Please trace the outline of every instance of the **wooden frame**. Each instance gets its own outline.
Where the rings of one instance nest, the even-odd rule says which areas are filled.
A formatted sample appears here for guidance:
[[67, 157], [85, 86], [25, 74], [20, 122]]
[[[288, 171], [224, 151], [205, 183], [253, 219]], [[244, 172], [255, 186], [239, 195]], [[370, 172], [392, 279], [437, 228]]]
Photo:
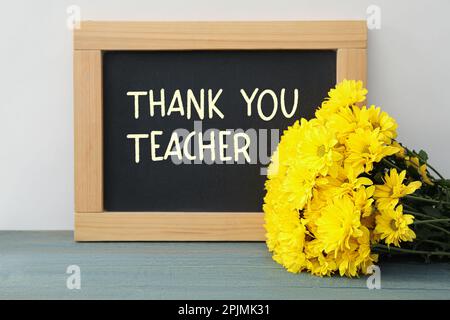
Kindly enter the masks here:
[[157, 240], [190, 241], [264, 241], [263, 213], [245, 213], [241, 212], [223, 213], [199, 212], [194, 213], [172, 212], [110, 212], [104, 212], [103, 203], [103, 190], [102, 63], [102, 52], [110, 50], [187, 50], [284, 49], [288, 50], [329, 49], [337, 50], [337, 82], [345, 78], [366, 80], [366, 55], [367, 33], [365, 21], [306, 21], [302, 22], [81, 22], [81, 28], [74, 31], [74, 90], [75, 134], [75, 241], [134, 241]]

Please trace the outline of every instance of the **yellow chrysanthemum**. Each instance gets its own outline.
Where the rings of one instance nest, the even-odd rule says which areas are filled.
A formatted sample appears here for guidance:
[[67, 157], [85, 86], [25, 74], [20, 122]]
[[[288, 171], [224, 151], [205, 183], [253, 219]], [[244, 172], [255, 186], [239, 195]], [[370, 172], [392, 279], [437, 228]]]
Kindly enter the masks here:
[[426, 164], [423, 164], [419, 166], [418, 171], [421, 176], [421, 177], [424, 182], [425, 183], [429, 185], [434, 185], [434, 184], [431, 180], [429, 176], [427, 171], [427, 167]]
[[358, 209], [354, 204], [350, 197], [346, 196], [340, 199], [335, 199], [328, 205], [323, 208], [321, 217], [317, 221], [317, 231], [316, 236], [324, 245], [323, 249], [327, 254], [337, 249], [349, 248], [350, 237], [357, 237], [362, 235], [362, 231], [359, 229], [360, 225], [360, 213]]
[[363, 87], [363, 81], [348, 80], [344, 79], [344, 80], [336, 85], [335, 88], [330, 90], [328, 94], [329, 96], [329, 101], [333, 101], [333, 102], [342, 106], [350, 106], [356, 104], [365, 100], [367, 93], [367, 89]]
[[315, 239], [310, 241], [305, 244], [305, 251], [307, 258], [307, 267], [312, 274], [319, 276], [330, 276], [333, 272], [337, 270], [337, 267], [335, 259], [333, 255], [328, 255], [323, 252], [323, 244], [319, 240]]
[[353, 197], [355, 204], [361, 212], [363, 218], [366, 217], [370, 216], [373, 212], [373, 204], [374, 200], [372, 197], [374, 193], [375, 189], [375, 186], [371, 186], [367, 187], [361, 187], [357, 189], [357, 190], [353, 192]]
[[325, 276], [329, 276], [337, 270], [336, 266], [336, 262], [333, 256], [321, 253], [316, 257], [310, 257], [307, 261], [307, 265], [306, 265], [311, 274], [322, 277]]
[[315, 114], [317, 119], [322, 120], [326, 120], [330, 115], [335, 113], [341, 108], [350, 106], [364, 101], [366, 97], [367, 91], [363, 86], [362, 81], [348, 80], [344, 80], [339, 83], [332, 89], [328, 92], [329, 97], [323, 102], [321, 108], [318, 109]]
[[336, 178], [331, 177], [327, 178], [328, 182], [321, 190], [325, 195], [327, 197], [340, 197], [344, 195], [353, 195], [353, 192], [363, 186], [368, 186], [373, 184], [372, 180], [366, 177], [360, 176], [361, 172], [356, 171], [350, 166], [346, 166], [343, 168], [339, 168], [339, 172]]
[[403, 170], [399, 175], [395, 168], [389, 171], [385, 176], [383, 185], [377, 185], [374, 193], [374, 197], [376, 201], [378, 209], [383, 210], [391, 209], [395, 207], [398, 203], [400, 198], [413, 193], [421, 187], [421, 181], [416, 181], [412, 182], [407, 185], [403, 184], [406, 174], [406, 170]]
[[[295, 159], [296, 151], [298, 148], [298, 141], [301, 141], [302, 137], [302, 130], [299, 121], [297, 121], [284, 132], [277, 149], [272, 156], [270, 165], [269, 166], [267, 174], [269, 179], [273, 179], [279, 176], [284, 176], [287, 169], [291, 160], [291, 159]], [[307, 121], [302, 119], [301, 121]]]
[[397, 136], [397, 125], [396, 121], [380, 108], [373, 105], [368, 108], [364, 106], [360, 108], [355, 105], [352, 109], [357, 125], [360, 128], [372, 130], [378, 129], [381, 139], [382, 140], [389, 143], [391, 140]]
[[298, 217], [298, 215], [287, 214], [289, 215], [282, 217], [283, 221], [271, 221], [270, 219], [266, 219], [266, 228], [268, 231], [268, 237], [271, 238], [271, 243], [272, 247], [269, 247], [269, 250], [273, 251], [273, 259], [284, 266], [285, 266], [288, 271], [295, 273], [300, 272], [306, 265], [306, 257], [303, 251], [305, 240], [305, 228]]
[[339, 272], [341, 276], [345, 275], [349, 277], [355, 277], [360, 273], [367, 274], [367, 267], [377, 261], [378, 255], [371, 254], [370, 245], [370, 233], [368, 229], [364, 227], [361, 227], [361, 236], [357, 238], [352, 238], [350, 241], [349, 246], [340, 251], [336, 259], [336, 263], [338, 267]]
[[347, 249], [340, 252], [336, 259], [336, 261], [340, 275], [343, 276], [345, 275], [349, 277], [353, 277], [357, 276], [358, 272], [358, 267], [356, 261], [358, 257], [358, 252], [357, 250], [358, 246], [357, 242], [353, 241], [352, 240], [351, 245]]
[[406, 155], [406, 150], [401, 144], [396, 141], [393, 141], [392, 144], [392, 146], [396, 147], [400, 150], [395, 154], [396, 157], [401, 159], [405, 159]]
[[405, 157], [406, 163], [408, 167], [414, 167], [420, 175], [424, 183], [428, 184], [429, 185], [434, 185], [429, 176], [427, 171], [427, 167], [426, 164], [424, 164], [420, 165], [420, 162], [418, 157]]
[[301, 210], [310, 199], [312, 196], [312, 191], [315, 184], [315, 179], [316, 175], [312, 171], [298, 163], [295, 165], [290, 166], [287, 172], [286, 171], [286, 176], [281, 187], [287, 196], [287, 201], [292, 204], [292, 208], [299, 210]]
[[400, 149], [385, 144], [379, 134], [379, 128], [372, 131], [359, 128], [354, 133], [350, 135], [346, 143], [348, 155], [344, 162], [350, 165], [358, 171], [364, 171], [368, 173], [373, 169], [373, 164], [381, 161], [384, 157], [395, 154]]
[[343, 157], [337, 150], [336, 146], [338, 142], [332, 133], [322, 126], [317, 126], [311, 128], [306, 132], [300, 145], [298, 155], [302, 162], [307, 168], [324, 176], [329, 173], [333, 176], [336, 176], [340, 163]]
[[330, 114], [326, 119], [328, 120], [323, 122], [327, 129], [334, 133], [337, 139], [340, 144], [344, 145], [349, 135], [354, 132], [357, 127], [357, 124], [353, 116], [352, 112], [350, 108], [343, 108], [336, 113]]
[[307, 204], [304, 209], [301, 213], [301, 215], [304, 220], [309, 231], [315, 234], [317, 229], [316, 223], [318, 218], [321, 216], [322, 210], [328, 203], [326, 198], [322, 197], [322, 193], [315, 189], [313, 191], [313, 195], [311, 199]]
[[295, 210], [291, 210], [287, 208], [281, 204], [277, 204], [265, 203], [264, 205], [265, 217], [264, 215], [266, 229], [268, 232], [268, 236], [272, 237], [273, 242], [273, 246], [271, 250], [277, 246], [279, 234], [282, 230], [291, 230], [296, 227], [299, 222], [298, 215]]
[[400, 246], [400, 241], [411, 241], [416, 238], [414, 231], [407, 227], [412, 224], [414, 220], [414, 216], [407, 214], [403, 214], [403, 208], [401, 204], [394, 209], [390, 208], [381, 211], [381, 214], [376, 217], [376, 222], [375, 233], [379, 234], [381, 239], [388, 245], [393, 244], [396, 246]]

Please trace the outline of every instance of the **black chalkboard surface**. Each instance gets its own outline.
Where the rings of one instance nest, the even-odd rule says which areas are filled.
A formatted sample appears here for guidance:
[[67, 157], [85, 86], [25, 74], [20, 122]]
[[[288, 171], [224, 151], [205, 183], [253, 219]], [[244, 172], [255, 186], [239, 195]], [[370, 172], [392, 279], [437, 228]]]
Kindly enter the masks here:
[[[183, 127], [187, 133], [194, 130], [194, 121], [201, 120], [195, 111], [188, 120], [186, 113], [174, 112], [168, 116], [167, 110], [175, 92], [179, 89], [182, 103], [186, 108], [186, 93], [190, 88], [199, 100], [203, 88], [205, 100], [209, 89], [213, 97], [221, 89], [223, 90], [215, 103], [223, 115], [223, 120], [216, 112], [211, 119], [206, 115], [200, 125], [205, 137], [208, 129], [224, 130], [255, 129], [256, 135], [267, 129], [280, 129], [280, 135], [285, 128], [301, 117], [310, 118], [331, 87], [336, 83], [336, 52], [331, 50], [285, 51], [204, 51], [106, 52], [103, 57], [104, 149], [104, 207], [106, 211], [166, 211], [257, 212], [262, 210], [265, 176], [260, 172], [267, 164], [257, 159], [265, 157], [257, 155], [256, 163], [231, 163], [225, 164], [200, 162], [196, 164], [175, 163], [169, 159], [155, 162], [151, 156], [151, 138], [139, 139], [139, 162], [136, 163], [136, 141], [126, 137], [130, 134], [149, 134], [158, 130], [164, 133], [155, 136], [155, 142], [161, 147], [156, 151], [161, 157], [165, 152], [173, 131]], [[279, 110], [270, 121], [265, 121], [258, 116], [255, 98], [251, 117], [247, 113], [247, 105], [241, 93], [241, 88], [250, 96], [256, 87], [259, 93], [270, 88], [277, 96], [280, 104], [280, 91], [285, 88], [284, 100], [288, 111], [292, 109], [294, 102], [294, 89], [298, 89], [298, 108], [294, 116], [288, 119]], [[153, 116], [150, 115], [149, 90], [153, 90], [155, 102], [160, 98], [161, 89], [165, 89], [165, 114], [162, 118], [160, 107], [155, 107]], [[270, 151], [269, 144], [274, 131], [268, 131], [268, 139], [251, 140], [269, 156]], [[267, 94], [261, 101], [261, 108], [267, 116], [272, 112], [273, 100]], [[134, 97], [127, 92], [148, 92], [139, 98], [139, 115], [136, 120]]]

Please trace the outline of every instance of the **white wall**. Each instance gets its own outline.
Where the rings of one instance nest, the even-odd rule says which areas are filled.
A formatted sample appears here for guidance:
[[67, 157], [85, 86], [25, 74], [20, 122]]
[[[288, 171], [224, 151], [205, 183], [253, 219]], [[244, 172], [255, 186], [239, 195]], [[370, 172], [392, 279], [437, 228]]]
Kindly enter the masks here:
[[450, 23], [449, 18], [450, 0], [417, 1], [332, 0], [269, 0], [223, 0], [159, 1], [137, 0], [111, 1], [51, 0], [3, 1], [0, 6], [0, 229], [73, 229], [73, 136], [72, 83], [72, 32], [66, 28], [66, 8], [72, 4], [80, 5], [83, 20], [285, 20], [366, 19], [366, 7], [373, 3], [381, 7], [382, 29], [369, 32], [369, 101], [382, 106], [398, 119], [400, 139], [415, 148], [427, 148], [434, 164], [450, 177], [450, 141], [450, 107], [448, 100], [450, 80], [450, 58], [449, 49]]

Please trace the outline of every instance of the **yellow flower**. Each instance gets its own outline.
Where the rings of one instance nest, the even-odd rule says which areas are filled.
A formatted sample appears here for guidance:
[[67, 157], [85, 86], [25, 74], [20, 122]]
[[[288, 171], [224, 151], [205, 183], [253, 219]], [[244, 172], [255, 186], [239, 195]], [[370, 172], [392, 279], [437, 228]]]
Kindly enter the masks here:
[[[266, 227], [269, 237], [276, 237], [276, 239], [271, 239], [272, 245], [270, 249], [274, 252], [273, 259], [284, 266], [290, 272], [296, 273], [299, 272], [306, 267], [306, 257], [303, 251], [305, 240], [305, 228], [298, 217], [294, 215], [288, 215], [284, 220], [276, 223], [276, 225], [270, 225], [270, 222], [266, 220]], [[270, 227], [275, 227], [275, 230], [271, 230]]]
[[302, 213], [302, 217], [304, 218], [307, 227], [312, 233], [316, 233], [317, 228], [316, 223], [318, 218], [321, 216], [322, 210], [327, 204], [327, 199], [321, 196], [323, 194], [316, 189], [313, 190], [313, 195], [311, 199], [307, 204], [304, 211]]
[[326, 121], [322, 119], [322, 123], [331, 131], [335, 134], [337, 139], [339, 143], [343, 145], [347, 139], [349, 134], [353, 133], [357, 126], [357, 124], [350, 108], [343, 108], [335, 113], [331, 114], [326, 117]]
[[297, 250], [285, 250], [282, 252], [276, 252], [273, 256], [274, 261], [284, 266], [289, 272], [296, 273], [301, 272], [306, 266], [306, 261], [304, 253], [300, 252]]
[[368, 186], [374, 184], [369, 178], [360, 176], [360, 172], [356, 171], [350, 166], [345, 166], [344, 168], [340, 168], [337, 178], [331, 178], [333, 177], [327, 179], [329, 183], [322, 188], [323, 192], [329, 197], [340, 197], [344, 195], [352, 195], [354, 191], [364, 186]]
[[281, 187], [287, 196], [287, 201], [292, 204], [292, 208], [299, 210], [303, 209], [305, 205], [311, 198], [312, 194], [312, 190], [315, 184], [315, 174], [310, 170], [304, 166], [300, 165], [302, 164], [298, 162], [296, 164], [289, 167]]
[[406, 163], [409, 168], [411, 166], [415, 168], [420, 175], [423, 181], [424, 182], [429, 185], [434, 185], [434, 184], [431, 180], [427, 172], [427, 168], [426, 164], [424, 164], [420, 165], [420, 162], [418, 157], [406, 157]]
[[284, 176], [287, 168], [291, 159], [295, 157], [296, 151], [298, 148], [298, 141], [302, 139], [302, 132], [301, 127], [298, 120], [285, 131], [276, 150], [272, 156], [270, 164], [268, 170], [268, 178], [270, 179], [274, 178], [278, 176]]
[[341, 276], [345, 275], [349, 277], [353, 277], [358, 275], [360, 273], [367, 274], [367, 267], [377, 260], [378, 256], [371, 253], [370, 246], [370, 232], [366, 227], [361, 227], [361, 236], [357, 238], [352, 238], [348, 247], [340, 251], [336, 259], [336, 263], [338, 267], [339, 272]]
[[336, 271], [336, 262], [333, 256], [321, 253], [316, 257], [312, 257], [307, 260], [307, 265], [306, 265], [311, 274], [322, 277], [325, 276], [329, 276], [334, 272]]
[[361, 108], [354, 106], [352, 109], [355, 119], [355, 120], [360, 128], [372, 130], [379, 129], [379, 133], [382, 140], [388, 143], [397, 136], [397, 125], [396, 121], [380, 108], [373, 105], [368, 108], [364, 106]]
[[322, 247], [324, 247], [322, 243], [316, 239], [313, 240], [305, 244], [305, 251], [307, 258], [307, 267], [310, 272], [315, 275], [320, 276], [330, 276], [333, 272], [337, 270], [337, 266], [333, 255], [324, 254]]
[[364, 171], [368, 174], [373, 168], [373, 164], [380, 161], [385, 157], [394, 154], [400, 150], [397, 147], [389, 146], [383, 142], [379, 135], [379, 128], [372, 131], [359, 128], [352, 134], [349, 137], [346, 144], [348, 155], [345, 161], [353, 167], [354, 167], [356, 171]]
[[358, 250], [357, 252], [358, 244], [352, 240], [350, 247], [340, 252], [336, 259], [337, 267], [338, 265], [339, 274], [342, 276], [347, 275], [345, 276], [352, 277], [357, 276], [358, 272], [358, 267], [356, 261], [358, 257]]
[[311, 171], [317, 172], [324, 176], [329, 173], [335, 176], [339, 167], [339, 162], [343, 157], [336, 148], [337, 140], [332, 133], [322, 126], [316, 126], [318, 127], [313, 127], [305, 133], [303, 140], [299, 147], [299, 153], [298, 155], [304, 165], [308, 167]]
[[286, 200], [286, 194], [283, 194], [285, 193], [277, 190], [281, 190], [281, 187], [284, 180], [284, 175], [280, 176], [269, 178], [265, 181], [264, 187], [267, 192], [264, 198], [264, 203], [267, 203], [271, 205], [277, 205], [281, 202], [287, 201]]
[[429, 177], [427, 172], [427, 168], [426, 164], [424, 164], [419, 167], [418, 171], [421, 176], [423, 181], [427, 184], [430, 185], [434, 185], [434, 184]]
[[394, 209], [392, 208], [381, 210], [381, 214], [376, 217], [376, 222], [375, 233], [378, 233], [387, 245], [394, 244], [395, 246], [399, 246], [400, 241], [412, 241], [416, 236], [413, 230], [411, 230], [408, 226], [413, 223], [414, 219], [412, 215], [407, 214], [403, 214], [403, 208], [401, 204]]
[[267, 175], [268, 179], [273, 179], [277, 178], [278, 175], [285, 175], [286, 165], [281, 165], [280, 161], [279, 150], [278, 148], [273, 154], [271, 158], [271, 162], [268, 167], [267, 171]]
[[363, 86], [362, 81], [348, 80], [344, 80], [337, 84], [334, 88], [329, 91], [328, 96], [329, 96], [322, 104], [321, 108], [316, 111], [316, 116], [319, 120], [324, 119], [330, 115], [336, 112], [341, 108], [350, 106], [360, 102], [364, 101], [366, 97], [367, 91]]
[[370, 216], [373, 212], [373, 203], [374, 199], [372, 199], [375, 190], [375, 186], [370, 186], [368, 187], [361, 187], [356, 191], [353, 192], [353, 197], [355, 204], [361, 212], [363, 218]]
[[421, 181], [416, 181], [412, 182], [407, 185], [403, 184], [406, 174], [406, 170], [403, 170], [399, 175], [396, 169], [391, 169], [390, 172], [385, 175], [384, 180], [385, 183], [382, 185], [377, 185], [374, 193], [374, 197], [376, 200], [377, 206], [380, 210], [394, 208], [398, 203], [400, 198], [413, 193], [421, 187]]
[[266, 202], [264, 205], [265, 217], [264, 215], [265, 222], [265, 226], [269, 234], [274, 237], [274, 242], [275, 248], [278, 242], [278, 238], [279, 234], [282, 230], [293, 230], [299, 224], [298, 214], [296, 210], [290, 209], [283, 205], [283, 202], [279, 203], [274, 203]]
[[405, 156], [406, 164], [409, 168], [411, 166], [417, 169], [418, 168], [420, 164], [419, 159], [418, 157], [411, 157], [407, 156], [406, 158]]
[[316, 236], [324, 245], [324, 252], [329, 253], [337, 249], [349, 248], [350, 237], [359, 237], [362, 233], [360, 229], [360, 213], [358, 209], [354, 204], [350, 197], [346, 196], [339, 199], [335, 199], [322, 210], [322, 215], [317, 221], [317, 231]]
[[406, 155], [406, 149], [399, 143], [397, 141], [393, 141], [392, 146], [396, 147], [400, 150], [395, 154], [396, 157], [401, 159], [405, 159]]
[[363, 81], [348, 80], [344, 79], [344, 80], [336, 85], [335, 88], [330, 90], [328, 94], [329, 96], [329, 101], [333, 101], [333, 102], [342, 106], [350, 106], [360, 102], [364, 101], [366, 97], [367, 91], [363, 86]]

